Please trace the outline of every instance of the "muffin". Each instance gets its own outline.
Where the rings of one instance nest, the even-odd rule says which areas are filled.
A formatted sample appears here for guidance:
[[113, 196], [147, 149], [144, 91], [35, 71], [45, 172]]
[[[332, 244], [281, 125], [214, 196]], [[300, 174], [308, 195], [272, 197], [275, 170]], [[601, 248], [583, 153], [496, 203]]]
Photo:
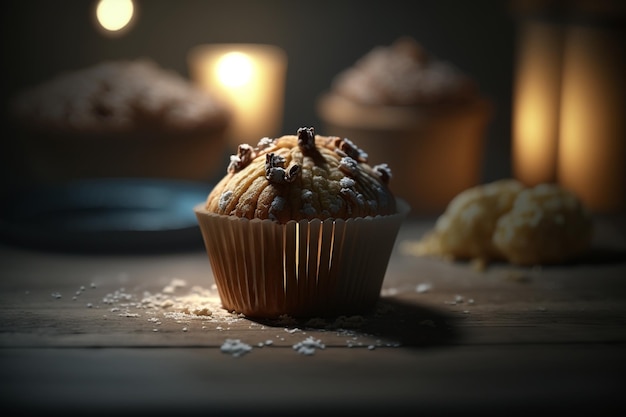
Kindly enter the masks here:
[[373, 165], [385, 160], [394, 167], [395, 178], [391, 188], [396, 195], [407, 200], [414, 213], [440, 213], [457, 193], [480, 183], [485, 131], [492, 114], [491, 102], [482, 95], [475, 81], [455, 66], [434, 56], [413, 38], [401, 37], [390, 45], [375, 47], [349, 67], [335, 76], [328, 90], [319, 97], [316, 108], [326, 133], [342, 137], [358, 137], [361, 145], [371, 151]]
[[391, 179], [391, 169], [385, 164], [372, 166], [367, 163], [367, 154], [347, 138], [316, 135], [313, 128], [300, 128], [296, 135], [286, 135], [275, 139], [263, 138], [254, 146], [243, 144], [239, 146], [237, 155], [232, 156], [225, 176], [211, 191], [206, 201], [195, 208], [196, 213], [223, 306], [228, 310], [259, 318], [274, 318], [284, 315], [295, 317], [318, 317], [368, 312], [376, 305], [394, 243], [402, 221], [408, 211], [407, 204], [393, 195], [388, 185]]
[[521, 266], [545, 265], [569, 262], [589, 250], [593, 232], [593, 225], [590, 213], [577, 196], [570, 191], [556, 184], [544, 183], [529, 188], [514, 179], [503, 179], [494, 182], [473, 187], [462, 192], [454, 198], [445, 211], [437, 220], [433, 229], [419, 241], [405, 246], [408, 251], [416, 255], [431, 255], [453, 260], [473, 260], [482, 265], [492, 261], [502, 261]]
[[23, 155], [25, 176], [34, 182], [52, 182], [83, 178], [116, 177], [152, 177], [195, 180], [208, 180], [219, 172], [219, 162], [223, 160], [226, 147], [225, 132], [231, 117], [230, 110], [222, 103], [173, 71], [162, 68], [148, 59], [107, 61], [79, 70], [66, 72], [40, 84], [19, 92], [10, 103], [10, 118], [14, 133], [15, 152]]
[[519, 265], [557, 264], [568, 262], [586, 253], [591, 245], [593, 234], [593, 224], [590, 211], [574, 193], [563, 187], [553, 184], [544, 183], [520, 191], [511, 210], [498, 219], [492, 241], [504, 258], [511, 263]]

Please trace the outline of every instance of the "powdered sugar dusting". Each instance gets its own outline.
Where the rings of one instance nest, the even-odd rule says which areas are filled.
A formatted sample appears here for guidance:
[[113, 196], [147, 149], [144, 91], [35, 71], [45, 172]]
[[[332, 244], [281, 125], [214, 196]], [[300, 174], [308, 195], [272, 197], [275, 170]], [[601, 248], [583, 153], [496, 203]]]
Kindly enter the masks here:
[[341, 158], [339, 168], [341, 171], [348, 175], [355, 176], [358, 170], [358, 162], [354, 159], [348, 156], [346, 156]]
[[[184, 279], [175, 277], [166, 279], [158, 291], [145, 291], [133, 286], [132, 281], [125, 276], [118, 280], [126, 286], [107, 292], [91, 292], [88, 287], [81, 286], [75, 293], [76, 297], [87, 298], [83, 301], [89, 310], [97, 310], [104, 307], [102, 319], [112, 321], [127, 321], [126, 328], [137, 326], [136, 331], [157, 334], [167, 334], [168, 338], [178, 333], [182, 342], [186, 340], [217, 347], [224, 353], [237, 358], [259, 349], [278, 349], [283, 352], [307, 356], [316, 354], [330, 346], [335, 347], [360, 348], [372, 351], [380, 347], [401, 347], [406, 331], [396, 327], [396, 316], [405, 314], [398, 310], [394, 303], [381, 302], [371, 315], [354, 315], [330, 317], [315, 317], [307, 319], [296, 319], [286, 314], [276, 319], [261, 321], [250, 319], [244, 315], [224, 310], [215, 284], [208, 288], [190, 284]], [[463, 314], [468, 315], [475, 300], [458, 293], [452, 300], [446, 300], [450, 307], [463, 306]], [[420, 291], [414, 286], [400, 288], [385, 288], [381, 294], [383, 298], [411, 291]], [[435, 327], [434, 321], [420, 315], [411, 325], [422, 327]], [[176, 344], [175, 339], [168, 339]], [[149, 288], [155, 288], [153, 283]]]
[[233, 195], [233, 192], [230, 190], [228, 190], [223, 192], [220, 196], [219, 202], [218, 205], [220, 210], [223, 211], [225, 210]]
[[231, 356], [238, 357], [244, 355], [252, 350], [252, 346], [248, 344], [242, 342], [238, 339], [226, 339], [224, 343], [221, 345], [220, 349], [223, 353], [227, 353], [233, 355]]
[[307, 355], [313, 355], [317, 349], [325, 349], [325, 344], [319, 339], [314, 339], [311, 335], [304, 340], [293, 345], [293, 349], [300, 354]]
[[121, 317], [140, 317], [147, 315], [153, 323], [160, 323], [156, 316], [174, 320], [178, 323], [191, 320], [201, 320], [229, 324], [244, 320], [241, 316], [227, 311], [222, 308], [220, 298], [215, 287], [209, 289], [199, 286], [189, 286], [184, 279], [174, 278], [159, 291], [153, 293], [145, 290], [141, 296], [130, 293], [123, 287], [104, 296], [102, 302], [110, 307], [110, 312], [116, 312]]
[[355, 186], [356, 182], [355, 180], [349, 177], [342, 177], [339, 182], [342, 189], [343, 188], [350, 188]]

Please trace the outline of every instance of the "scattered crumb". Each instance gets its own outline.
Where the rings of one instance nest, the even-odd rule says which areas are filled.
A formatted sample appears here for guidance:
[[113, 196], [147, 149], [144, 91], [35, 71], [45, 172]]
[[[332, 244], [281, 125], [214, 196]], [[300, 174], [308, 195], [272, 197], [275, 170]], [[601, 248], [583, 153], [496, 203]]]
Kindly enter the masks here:
[[182, 280], [183, 279], [173, 278], [170, 283], [162, 289], [162, 292], [166, 294], [173, 294], [177, 289], [186, 287], [187, 285], [186, 281]]
[[242, 342], [238, 339], [226, 339], [224, 343], [221, 345], [220, 349], [223, 353], [227, 353], [233, 355], [231, 356], [238, 357], [244, 355], [252, 350], [252, 346]]
[[308, 355], [313, 355], [317, 349], [324, 349], [325, 345], [319, 339], [315, 339], [310, 336], [304, 340], [293, 345], [293, 349], [297, 351], [299, 354]]
[[[129, 291], [123, 287], [108, 293], [99, 300], [111, 313], [116, 313], [117, 317], [126, 319], [143, 318], [138, 321], [145, 324], [144, 331], [160, 332], [161, 325], [171, 319], [180, 327], [172, 327], [180, 332], [192, 332], [194, 328], [191, 320], [201, 320], [201, 328], [222, 331], [232, 330], [230, 324], [247, 323], [250, 328], [265, 329], [266, 325], [249, 319], [244, 315], [228, 311], [223, 308], [215, 284], [208, 289], [198, 286], [190, 286], [182, 279], [174, 278], [159, 291], [153, 293], [145, 291]], [[363, 333], [368, 324], [368, 316], [358, 315], [327, 317], [315, 317], [305, 320], [297, 319], [288, 315], [282, 315], [269, 323], [273, 329], [282, 327], [286, 336], [276, 335], [276, 340], [283, 343], [298, 334], [306, 335], [308, 329], [320, 332], [334, 331], [337, 336], [344, 338], [348, 347], [359, 347], [374, 350], [379, 347], [399, 347], [402, 343], [386, 340], [373, 342], [374, 335]], [[325, 344], [319, 339], [309, 336], [292, 346], [296, 352], [303, 355], [313, 355], [317, 349], [325, 349]], [[251, 351], [253, 347], [236, 339], [227, 339], [221, 347], [222, 352], [240, 356]], [[378, 317], [392, 315], [395, 309], [384, 303], [380, 303], [373, 314]], [[413, 287], [416, 292], [426, 292], [431, 290], [432, 283], [423, 283]], [[254, 347], [260, 348], [274, 344], [273, 339], [255, 342]], [[90, 297], [85, 292], [85, 286], [80, 286], [74, 297]], [[420, 325], [435, 327], [433, 320], [423, 320]], [[86, 308], [98, 308], [98, 302], [85, 302]], [[61, 292], [52, 292], [53, 298], [61, 298]], [[462, 302], [464, 297], [457, 295], [454, 302]], [[111, 320], [112, 316], [103, 315], [105, 320]], [[390, 293], [396, 293], [399, 289], [391, 288]], [[195, 328], [200, 329], [200, 323]]]
[[424, 293], [428, 292], [432, 290], [432, 284], [430, 283], [421, 283], [416, 286], [415, 291], [419, 293]]
[[300, 330], [300, 329], [296, 327], [297, 328], [288, 329], [290, 328], [285, 328], [284, 330], [289, 333], [293, 333], [292, 334], [297, 332], [301, 332], [303, 330]]
[[208, 308], [206, 307], [202, 307], [204, 308], [197, 308], [190, 310], [188, 308], [183, 311], [184, 312], [188, 314], [190, 314], [198, 316], [208, 316], [212, 315], [212, 311]]

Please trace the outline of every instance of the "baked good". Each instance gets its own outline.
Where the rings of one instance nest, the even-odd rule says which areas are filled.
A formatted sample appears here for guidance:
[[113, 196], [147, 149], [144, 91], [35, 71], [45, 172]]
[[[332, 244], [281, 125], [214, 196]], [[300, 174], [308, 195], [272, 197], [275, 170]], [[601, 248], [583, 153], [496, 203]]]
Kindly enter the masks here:
[[553, 264], [567, 262], [585, 253], [590, 248], [593, 235], [593, 224], [590, 212], [574, 193], [558, 185], [545, 183], [520, 191], [511, 210], [498, 219], [493, 236], [493, 243], [507, 261], [520, 265]]
[[588, 210], [572, 192], [556, 184], [541, 184], [528, 188], [515, 179], [504, 179], [473, 187], [462, 192], [453, 199], [444, 212], [437, 220], [433, 229], [424, 235], [421, 240], [404, 246], [408, 251], [419, 256], [437, 256], [449, 259], [474, 260], [484, 264], [491, 261], [504, 261], [512, 264], [526, 266], [561, 263], [569, 261], [586, 252], [591, 244], [593, 228], [592, 219]]
[[195, 209], [222, 302], [225, 308], [252, 317], [270, 318], [285, 315], [296, 317], [359, 313], [372, 309], [378, 299], [389, 258], [401, 223], [408, 210], [406, 203], [396, 199], [388, 187], [392, 172], [387, 165], [370, 166], [367, 162], [367, 155], [349, 139], [316, 135], [313, 128], [300, 128], [296, 135], [287, 135], [274, 139], [262, 138], [256, 146], [240, 144], [237, 155], [232, 156], [225, 176], [210, 192], [206, 201]]
[[452, 65], [435, 57], [413, 38], [401, 37], [388, 46], [377, 46], [355, 62], [353, 66], [339, 73], [332, 82], [334, 91], [351, 100], [363, 104], [412, 106], [418, 104], [434, 104], [463, 102], [474, 97], [477, 92], [477, 85], [473, 80]]
[[395, 178], [391, 187], [396, 195], [405, 198], [416, 213], [440, 213], [454, 196], [463, 190], [479, 183], [484, 133], [491, 116], [491, 103], [481, 93], [476, 82], [452, 64], [440, 59], [428, 51], [412, 37], [401, 37], [390, 45], [375, 47], [349, 67], [340, 72], [334, 77], [328, 90], [319, 97], [316, 108], [326, 134], [344, 137], [358, 137], [362, 146], [370, 150], [373, 164], [386, 161], [394, 168]]
[[438, 217], [433, 230], [422, 240], [420, 249], [426, 254], [435, 254], [456, 259], [497, 259], [502, 256], [492, 241], [497, 221], [501, 216], [510, 211], [519, 192], [523, 189], [523, 185], [515, 179], [504, 179], [487, 184], [473, 187], [458, 194], [449, 204], [443, 214]]
[[26, 164], [26, 175], [37, 181], [49, 182], [88, 177], [156, 177], [201, 180], [208, 180], [216, 171], [225, 151], [225, 132], [231, 117], [230, 110], [221, 102], [173, 71], [165, 69], [148, 59], [106, 61], [80, 70], [68, 71], [40, 84], [19, 92], [11, 102], [11, 121]]

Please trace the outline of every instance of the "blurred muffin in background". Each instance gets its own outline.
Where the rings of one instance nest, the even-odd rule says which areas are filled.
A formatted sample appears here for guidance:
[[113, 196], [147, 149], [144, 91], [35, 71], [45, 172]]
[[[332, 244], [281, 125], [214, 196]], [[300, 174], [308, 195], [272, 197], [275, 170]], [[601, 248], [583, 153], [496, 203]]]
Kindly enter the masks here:
[[10, 104], [10, 118], [12, 125], [14, 150], [24, 162], [22, 176], [29, 182], [42, 183], [57, 182], [80, 178], [133, 177], [196, 180], [208, 180], [221, 170], [225, 149], [225, 131], [231, 118], [230, 111], [226, 106], [175, 72], [164, 69], [149, 59], [102, 62], [91, 67], [63, 73], [43, 83], [20, 92]]
[[371, 163], [386, 161], [395, 168], [392, 189], [396, 195], [407, 200], [415, 213], [440, 213], [457, 193], [480, 182], [485, 132], [492, 114], [491, 102], [482, 95], [476, 82], [453, 65], [438, 58], [425, 49], [413, 38], [401, 37], [390, 45], [375, 47], [349, 67], [335, 76], [328, 91], [323, 92], [316, 104], [316, 111], [322, 122], [325, 134], [343, 137], [358, 137], [364, 148], [372, 151]]

